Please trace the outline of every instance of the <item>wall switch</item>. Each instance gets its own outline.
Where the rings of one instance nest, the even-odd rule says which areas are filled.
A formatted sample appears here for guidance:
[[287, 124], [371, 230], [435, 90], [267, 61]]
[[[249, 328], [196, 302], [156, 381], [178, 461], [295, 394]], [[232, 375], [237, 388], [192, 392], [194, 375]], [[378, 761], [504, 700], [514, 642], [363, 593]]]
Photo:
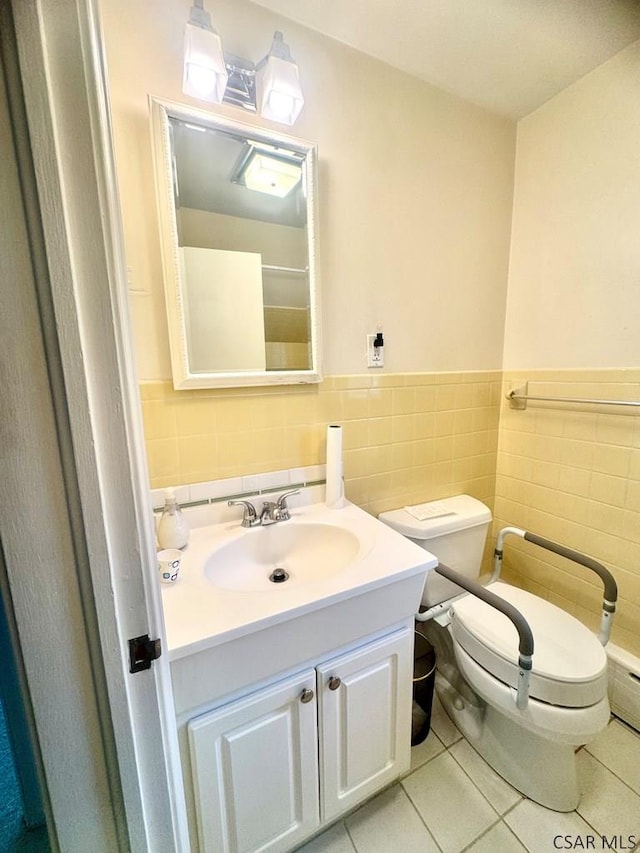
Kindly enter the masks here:
[[384, 346], [373, 346], [378, 336], [375, 334], [366, 334], [367, 358], [367, 367], [372, 368], [382, 368], [384, 365]]

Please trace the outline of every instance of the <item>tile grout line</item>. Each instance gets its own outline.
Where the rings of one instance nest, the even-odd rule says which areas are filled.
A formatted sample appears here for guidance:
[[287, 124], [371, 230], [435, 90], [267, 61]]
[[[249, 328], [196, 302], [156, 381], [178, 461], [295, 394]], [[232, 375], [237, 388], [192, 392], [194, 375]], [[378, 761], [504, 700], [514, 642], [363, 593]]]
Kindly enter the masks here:
[[[410, 769], [398, 780], [400, 783], [411, 776], [420, 769], [428, 764], [440, 755], [447, 751], [447, 747], [443, 744], [439, 737], [438, 739], [442, 746], [442, 750], [432, 755], [427, 758], [421, 763]], [[437, 734], [433, 733], [437, 738]]]
[[[451, 757], [457, 765], [462, 771], [465, 775], [478, 791], [488, 804], [493, 811], [497, 814], [500, 820], [502, 816], [498, 811], [488, 799], [479, 786], [467, 771], [460, 761], [458, 761], [453, 753], [451, 753]], [[483, 759], [482, 759], [487, 766], [491, 772], [495, 772], [487, 762]], [[451, 745], [453, 746], [460, 742], [458, 740], [456, 743]], [[522, 799], [523, 795], [517, 792]], [[468, 743], [463, 735], [463, 740]], [[501, 780], [508, 784], [506, 780]], [[512, 788], [514, 786], [509, 786]]]
[[[417, 807], [413, 801], [408, 791], [404, 787], [401, 780], [400, 785], [404, 793], [417, 815], [419, 819], [427, 831], [429, 836], [433, 841], [438, 850], [443, 853], [443, 849], [440, 845]], [[425, 762], [421, 767], [425, 765], [430, 762]], [[443, 753], [439, 753], [440, 756]]]
[[591, 758], [608, 771], [622, 784], [640, 800], [640, 791], [634, 788], [617, 774], [612, 768], [599, 758], [589, 751], [587, 744], [583, 748]]
[[[444, 750], [448, 752], [455, 763], [460, 769], [493, 811], [496, 813], [496, 820], [468, 844], [461, 852], [465, 852], [498, 825], [503, 822], [504, 815], [507, 814], [522, 801], [522, 795], [520, 795], [521, 799], [511, 807], [504, 814], [500, 814], [473, 779], [462, 764], [456, 758], [451, 749], [462, 741], [467, 742], [461, 732], [461, 737]], [[508, 831], [512, 833], [519, 843], [525, 846], [522, 841], [506, 823], [505, 825]]]
[[524, 802], [535, 802], [521, 793], [521, 799], [506, 810], [502, 816], [503, 821], [505, 817], [510, 814]]
[[342, 819], [342, 824], [349, 840], [352, 846], [354, 853], [359, 853], [357, 846], [349, 830], [346, 819]]
[[[466, 770], [451, 751], [452, 748], [462, 741], [467, 741], [460, 732], [460, 737], [447, 746], [443, 742], [444, 749], [428, 759], [400, 780], [400, 784], [407, 797], [439, 849], [443, 849], [438, 845], [428, 825], [413, 802], [408, 792], [402, 783], [414, 773], [445, 753], [449, 753], [453, 760], [496, 815], [496, 820], [463, 848], [459, 853], [464, 853], [499, 824], [504, 823], [507, 831], [516, 838], [523, 848], [529, 849], [518, 836], [504, 820], [505, 816], [510, 813], [528, 798], [518, 792], [520, 799], [506, 810], [503, 814], [500, 814]], [[433, 728], [433, 733], [438, 736]]]
[[[466, 850], [493, 828], [498, 822], [504, 822], [504, 818], [513, 811], [524, 801], [535, 802], [518, 792], [520, 796], [520, 800], [514, 804], [503, 814], [499, 816], [499, 820], [490, 827], [467, 846], [464, 850]], [[640, 797], [640, 793], [636, 791], [622, 779], [609, 767], [595, 756], [588, 749], [588, 744], [583, 748], [592, 758], [608, 771], [630, 791], [638, 797]], [[602, 837], [602, 833], [579, 811], [580, 803], [572, 813], [581, 818], [593, 831], [598, 837]], [[451, 754], [453, 759], [492, 808], [496, 811], [492, 804], [489, 802], [479, 787], [466, 771], [460, 762]], [[505, 822], [507, 828], [527, 850], [528, 848], [524, 842], [510, 826]], [[457, 741], [449, 747], [445, 747], [447, 752], [460, 741]], [[640, 849], [640, 842], [632, 852]]]
[[465, 853], [479, 841], [491, 832], [496, 827], [502, 823], [505, 827], [516, 839], [524, 848], [525, 846], [523, 843], [508, 825], [503, 823], [504, 822], [501, 817], [488, 827], [472, 841], [459, 852], [461, 853]]

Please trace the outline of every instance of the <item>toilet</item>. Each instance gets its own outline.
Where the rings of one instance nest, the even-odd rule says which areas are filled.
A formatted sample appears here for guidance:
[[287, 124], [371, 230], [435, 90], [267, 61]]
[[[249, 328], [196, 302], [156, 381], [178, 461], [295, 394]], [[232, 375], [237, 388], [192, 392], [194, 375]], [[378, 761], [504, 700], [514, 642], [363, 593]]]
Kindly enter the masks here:
[[[421, 603], [429, 618], [420, 628], [437, 650], [436, 693], [447, 713], [468, 741], [496, 772], [524, 795], [546, 807], [561, 812], [575, 810], [580, 798], [576, 768], [575, 750], [594, 739], [606, 726], [611, 715], [607, 695], [607, 656], [599, 640], [581, 622], [546, 600], [496, 579], [486, 588], [518, 609], [529, 624], [535, 641], [527, 707], [518, 708], [515, 700], [518, 675], [518, 635], [512, 622], [493, 607], [433, 571], [428, 573]], [[435, 555], [441, 563], [475, 581], [479, 576], [491, 514], [485, 505], [470, 496], [462, 495], [380, 514], [379, 519]]]

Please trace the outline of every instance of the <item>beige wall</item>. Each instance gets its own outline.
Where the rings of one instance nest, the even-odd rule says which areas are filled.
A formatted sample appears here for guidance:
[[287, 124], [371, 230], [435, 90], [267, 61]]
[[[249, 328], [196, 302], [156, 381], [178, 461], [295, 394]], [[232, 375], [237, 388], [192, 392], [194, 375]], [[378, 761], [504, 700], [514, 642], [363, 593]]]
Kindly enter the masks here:
[[[501, 366], [516, 125], [242, 0], [216, 0], [210, 9], [227, 50], [258, 60], [269, 48], [274, 29], [282, 29], [300, 68], [307, 103], [292, 133], [318, 144], [324, 370], [327, 375], [365, 372], [365, 336], [382, 323], [387, 338], [386, 363], [390, 372], [495, 369]], [[191, 0], [166, 0], [155, 10], [139, 0], [110, 0], [102, 3], [116, 150], [132, 295], [132, 311], [141, 379], [168, 379], [167, 338], [149, 137], [147, 94], [188, 103], [181, 91], [183, 34]], [[218, 106], [219, 113], [238, 118], [237, 109]], [[208, 105], [192, 100], [200, 110]]]
[[639, 229], [640, 207], [640, 40], [577, 82], [518, 124], [514, 213], [505, 340], [504, 367], [508, 369], [535, 368], [602, 368], [640, 365], [640, 248]]

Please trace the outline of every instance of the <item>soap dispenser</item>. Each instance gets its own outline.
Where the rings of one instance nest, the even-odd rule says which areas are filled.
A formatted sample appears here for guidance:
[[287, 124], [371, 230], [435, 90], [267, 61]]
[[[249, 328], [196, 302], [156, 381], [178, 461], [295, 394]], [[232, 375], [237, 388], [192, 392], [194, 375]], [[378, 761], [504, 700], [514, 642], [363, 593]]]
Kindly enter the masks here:
[[160, 549], [174, 548], [181, 549], [187, 546], [189, 534], [189, 528], [177, 502], [173, 489], [165, 489], [165, 505], [158, 525], [157, 536]]

